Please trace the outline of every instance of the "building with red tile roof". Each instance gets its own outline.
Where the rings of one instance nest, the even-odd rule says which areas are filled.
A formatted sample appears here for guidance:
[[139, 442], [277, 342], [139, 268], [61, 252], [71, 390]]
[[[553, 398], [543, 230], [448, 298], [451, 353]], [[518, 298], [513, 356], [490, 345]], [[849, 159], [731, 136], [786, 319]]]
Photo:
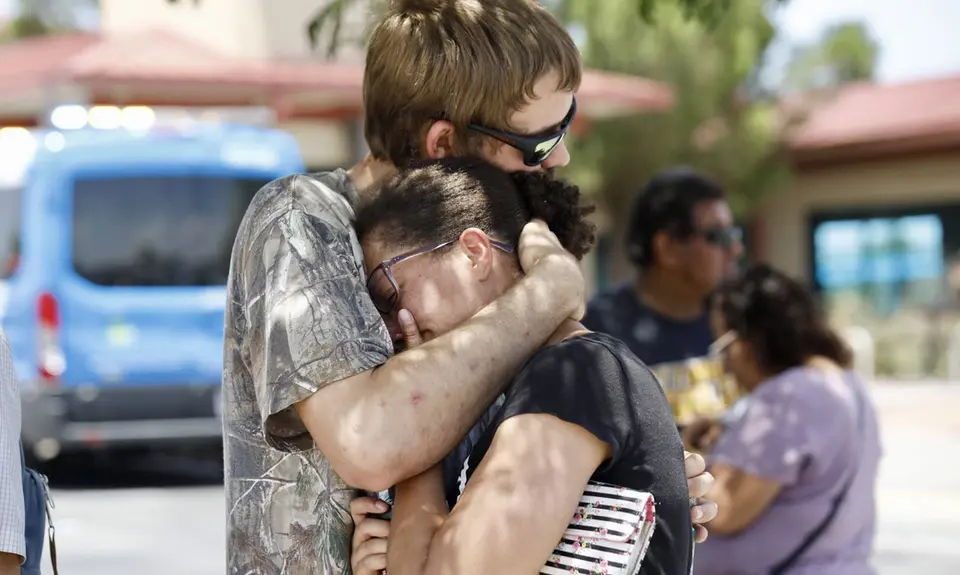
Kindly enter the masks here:
[[[929, 221], [940, 222], [928, 234], [936, 239], [941, 260], [950, 262], [960, 254], [960, 74], [889, 85], [863, 83], [846, 86], [833, 93], [805, 97], [803, 118], [785, 137], [796, 174], [788, 188], [764, 199], [755, 214], [755, 246], [758, 256], [824, 288], [826, 262], [846, 248], [824, 242], [818, 231], [838, 222], [852, 230], [862, 222], [863, 234], [878, 233], [869, 226], [907, 226], [905, 217], [930, 216]], [[796, 112], [796, 100], [788, 104]]]

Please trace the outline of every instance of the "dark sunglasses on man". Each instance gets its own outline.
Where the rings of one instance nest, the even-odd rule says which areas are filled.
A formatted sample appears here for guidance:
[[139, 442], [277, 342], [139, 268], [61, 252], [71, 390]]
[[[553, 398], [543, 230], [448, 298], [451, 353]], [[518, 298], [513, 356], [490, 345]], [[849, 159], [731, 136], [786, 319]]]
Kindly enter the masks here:
[[695, 231], [693, 235], [701, 238], [709, 244], [725, 249], [729, 249], [736, 244], [742, 243], [743, 235], [741, 228], [737, 227], [716, 227], [714, 228], [707, 228]]
[[545, 161], [556, 148], [560, 145], [568, 131], [575, 117], [577, 109], [576, 99], [574, 98], [568, 113], [559, 125], [557, 130], [551, 133], [542, 135], [525, 135], [489, 128], [476, 124], [469, 124], [468, 128], [475, 132], [486, 135], [513, 147], [522, 153], [525, 165], [532, 167], [538, 166]]

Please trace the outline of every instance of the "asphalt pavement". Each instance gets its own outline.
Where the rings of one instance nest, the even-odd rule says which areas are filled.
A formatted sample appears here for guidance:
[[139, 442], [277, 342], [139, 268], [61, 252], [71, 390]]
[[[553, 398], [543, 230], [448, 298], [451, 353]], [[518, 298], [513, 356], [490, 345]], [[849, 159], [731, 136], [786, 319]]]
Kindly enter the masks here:
[[[57, 541], [61, 572], [67, 575], [224, 575], [224, 502], [217, 463], [156, 456], [124, 463], [87, 461], [62, 466], [52, 474], [56, 512]], [[878, 489], [879, 515], [875, 563], [880, 575], [957, 575], [960, 571], [960, 460], [960, 419], [954, 415], [960, 403], [960, 383], [949, 385], [917, 382], [875, 385], [874, 396], [881, 413], [885, 452]], [[44, 575], [53, 575], [47, 565]]]

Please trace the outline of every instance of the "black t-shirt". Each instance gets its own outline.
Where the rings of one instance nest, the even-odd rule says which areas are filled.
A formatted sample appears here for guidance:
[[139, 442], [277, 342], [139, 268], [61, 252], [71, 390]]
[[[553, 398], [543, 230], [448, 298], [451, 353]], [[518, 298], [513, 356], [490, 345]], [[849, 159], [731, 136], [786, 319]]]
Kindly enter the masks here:
[[635, 287], [630, 283], [595, 296], [590, 302], [583, 323], [588, 329], [618, 338], [653, 371], [669, 395], [676, 420], [687, 421], [699, 415], [714, 415], [726, 408], [736, 394], [735, 384], [725, 378], [721, 357], [708, 354], [713, 338], [707, 314], [688, 320], [680, 320], [662, 315], [646, 305], [638, 298]]
[[642, 575], [686, 575], [689, 571], [692, 530], [688, 490], [683, 461], [683, 447], [671, 411], [661, 387], [650, 371], [622, 342], [604, 334], [589, 333], [543, 348], [526, 363], [507, 390], [503, 402], [496, 415], [479, 436], [458, 478], [447, 476], [447, 501], [453, 506], [473, 472], [485, 455], [500, 423], [513, 416], [530, 413], [550, 414], [584, 428], [611, 446], [613, 455], [593, 475], [594, 480], [652, 493], [656, 502], [657, 525], [641, 570]]
[[623, 341], [633, 353], [650, 367], [678, 363], [688, 359], [706, 356], [713, 339], [708, 317], [706, 313], [695, 319], [680, 320], [663, 315], [646, 305], [638, 298], [635, 287], [631, 284], [624, 284], [610, 291], [598, 294], [589, 303], [582, 323], [590, 330], [611, 335]]

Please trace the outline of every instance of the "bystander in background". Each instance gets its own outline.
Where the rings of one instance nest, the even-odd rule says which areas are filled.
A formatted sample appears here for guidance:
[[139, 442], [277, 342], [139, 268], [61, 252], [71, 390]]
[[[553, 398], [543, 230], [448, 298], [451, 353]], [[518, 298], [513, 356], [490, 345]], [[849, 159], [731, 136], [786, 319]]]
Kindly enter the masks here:
[[699, 547], [694, 575], [871, 575], [875, 572], [869, 563], [876, 529], [876, 486], [881, 453], [877, 415], [865, 384], [851, 369], [853, 352], [828, 325], [812, 294], [797, 282], [767, 265], [758, 265], [722, 285], [711, 299], [710, 320], [718, 339], [714, 349], [745, 394], [721, 420], [703, 417], [685, 427], [683, 435], [688, 448], [704, 451], [716, 482], [710, 496], [719, 504], [720, 514], [709, 525], [711, 538]]
[[722, 187], [688, 167], [673, 167], [654, 176], [637, 197], [632, 208], [626, 238], [627, 253], [637, 272], [635, 280], [598, 295], [590, 303], [583, 322], [589, 329], [612, 335], [624, 341], [639, 358], [652, 368], [666, 390], [678, 421], [686, 421], [698, 414], [717, 413], [729, 404], [732, 399], [719, 362], [708, 356], [708, 348], [713, 340], [705, 305], [706, 299], [723, 279], [735, 273], [743, 251], [740, 231], [736, 226]]

